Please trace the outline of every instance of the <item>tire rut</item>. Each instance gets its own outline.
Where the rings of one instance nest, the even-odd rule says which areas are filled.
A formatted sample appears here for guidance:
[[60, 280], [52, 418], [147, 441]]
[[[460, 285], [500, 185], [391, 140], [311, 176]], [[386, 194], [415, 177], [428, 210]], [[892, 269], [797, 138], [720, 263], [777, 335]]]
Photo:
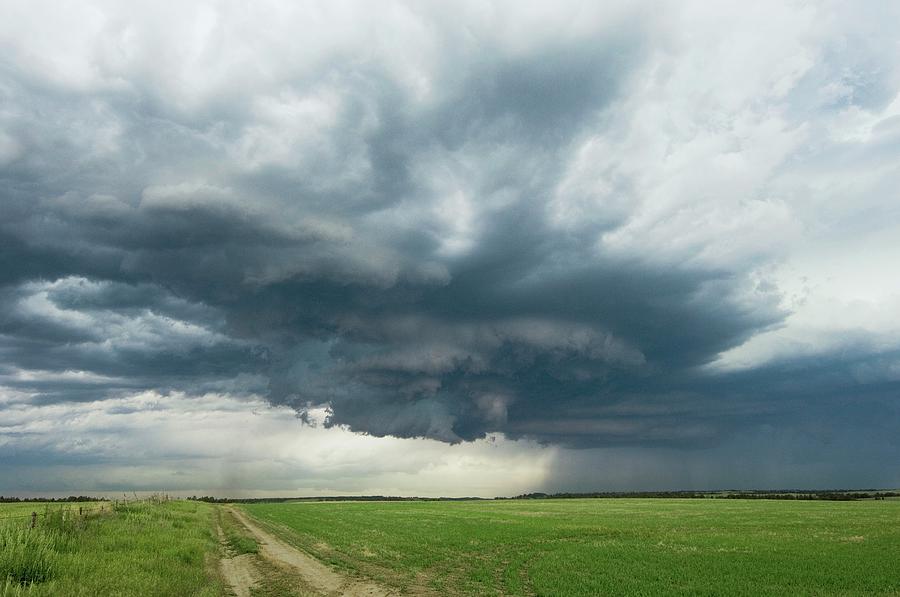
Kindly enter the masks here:
[[258, 583], [258, 574], [254, 565], [254, 556], [250, 554], [234, 555], [228, 548], [222, 528], [218, 525], [217, 529], [220, 542], [226, 553], [225, 557], [221, 558], [219, 564], [221, 573], [232, 594], [236, 597], [250, 597], [252, 588]]
[[398, 593], [373, 582], [358, 580], [338, 573], [317, 559], [283, 541], [259, 526], [240, 510], [233, 508], [227, 510], [252, 534], [259, 544], [259, 556], [281, 566], [289, 569], [299, 576], [306, 588], [315, 590], [318, 594], [327, 596], [366, 597], [395, 597]]

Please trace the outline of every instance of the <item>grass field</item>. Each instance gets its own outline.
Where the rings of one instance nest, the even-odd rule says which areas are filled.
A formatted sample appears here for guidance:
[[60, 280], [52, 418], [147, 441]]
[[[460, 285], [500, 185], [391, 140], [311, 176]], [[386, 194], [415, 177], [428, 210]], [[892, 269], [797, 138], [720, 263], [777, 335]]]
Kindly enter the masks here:
[[[347, 578], [370, 579], [401, 594], [482, 595], [900, 595], [900, 501], [860, 501], [852, 502], [692, 499], [549, 500], [438, 502], [348, 502], [255, 504], [239, 506], [282, 539], [344, 572]], [[133, 503], [114, 511], [88, 512], [89, 504], [38, 506], [31, 504], [0, 504], [0, 596], [136, 595], [227, 595], [218, 567], [219, 558], [248, 558], [257, 579], [249, 594], [270, 597], [307, 594], [296, 576], [263, 557], [258, 543], [226, 507], [179, 501], [159, 504]], [[36, 529], [29, 529], [32, 509], [41, 513]], [[76, 516], [79, 505], [85, 508], [85, 516]]]
[[[45, 505], [31, 504], [0, 504], [0, 596], [23, 595], [35, 596], [166, 595], [216, 596], [222, 594], [222, 586], [215, 571], [219, 543], [214, 533], [214, 508], [206, 504], [189, 502], [172, 502], [163, 504], [135, 503], [111, 512], [111, 504], [106, 504], [106, 512], [86, 511], [94, 504]], [[41, 514], [34, 529], [29, 528], [32, 510]], [[78, 506], [85, 507], [85, 516], [77, 516]]]
[[745, 500], [593, 499], [474, 502], [289, 503], [245, 505], [241, 507], [291, 543], [336, 566], [409, 592], [433, 592], [452, 595], [652, 595], [675, 594], [718, 595], [900, 595], [900, 501], [841, 502]]

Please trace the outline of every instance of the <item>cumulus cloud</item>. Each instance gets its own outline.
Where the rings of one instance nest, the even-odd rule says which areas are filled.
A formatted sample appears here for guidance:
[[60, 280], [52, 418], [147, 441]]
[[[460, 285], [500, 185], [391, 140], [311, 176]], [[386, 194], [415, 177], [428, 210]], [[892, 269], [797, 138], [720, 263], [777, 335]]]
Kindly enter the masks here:
[[0, 30], [0, 203], [0, 384], [44, 406], [119, 399], [134, 392], [219, 392], [308, 414], [328, 409], [323, 426], [377, 436], [424, 437], [454, 444], [493, 436], [591, 449], [708, 450], [768, 427], [815, 438], [800, 422], [814, 419], [825, 429], [851, 417], [862, 437], [882, 438], [898, 421], [898, 289], [888, 273], [898, 254], [900, 63], [895, 62], [897, 9], [878, 3], [853, 13], [836, 3], [609, 4], [433, 3], [264, 3], [251, 10], [216, 2], [132, 5], [84, 1], [62, 7], [40, 2], [12, 2]]

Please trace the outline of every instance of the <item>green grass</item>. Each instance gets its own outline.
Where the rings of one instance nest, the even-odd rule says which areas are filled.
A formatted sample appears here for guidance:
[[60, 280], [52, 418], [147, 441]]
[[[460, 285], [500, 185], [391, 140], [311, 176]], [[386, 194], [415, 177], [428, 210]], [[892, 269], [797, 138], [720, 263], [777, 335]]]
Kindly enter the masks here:
[[51, 579], [54, 569], [56, 552], [67, 547], [66, 537], [57, 531], [41, 532], [32, 532], [32, 529], [20, 527], [0, 528], [0, 571], [5, 572], [4, 579], [10, 583], [22, 585], [45, 581]]
[[[348, 572], [366, 576], [410, 593], [428, 592], [450, 595], [726, 595], [900, 595], [900, 501], [824, 502], [751, 500], [593, 499], [477, 502], [422, 502], [253, 504], [242, 507], [293, 544]], [[257, 553], [258, 545], [227, 511], [194, 501], [130, 505], [117, 511], [76, 516], [78, 505], [44, 507], [31, 504], [0, 505], [0, 596], [137, 595], [222, 595], [223, 588], [214, 568], [219, 551], [216, 523], [221, 525], [230, 554]], [[268, 596], [294, 593], [294, 579], [260, 560], [266, 583], [253, 593]], [[37, 529], [29, 529], [31, 510], [40, 512]]]
[[[37, 507], [33, 504], [0, 504], [0, 596], [23, 595], [31, 596], [164, 595], [186, 595], [215, 596], [223, 592], [214, 568], [219, 544], [214, 531], [214, 509], [204, 503], [171, 502], [163, 504], [132, 504], [113, 512], [91, 512], [82, 517], [77, 516], [78, 505]], [[30, 529], [30, 518], [4, 518], [29, 513], [33, 510], [41, 514], [35, 529]]]
[[231, 514], [222, 508], [217, 508], [217, 515], [220, 526], [222, 528], [227, 546], [233, 553], [233, 555], [240, 555], [249, 553], [254, 554], [258, 553], [259, 549], [257, 543]]
[[451, 595], [660, 595], [665, 594], [732, 595], [900, 595], [900, 501], [804, 502], [759, 500], [595, 499], [476, 502], [290, 503], [241, 506], [292, 543], [337, 566], [409, 591], [424, 589]]

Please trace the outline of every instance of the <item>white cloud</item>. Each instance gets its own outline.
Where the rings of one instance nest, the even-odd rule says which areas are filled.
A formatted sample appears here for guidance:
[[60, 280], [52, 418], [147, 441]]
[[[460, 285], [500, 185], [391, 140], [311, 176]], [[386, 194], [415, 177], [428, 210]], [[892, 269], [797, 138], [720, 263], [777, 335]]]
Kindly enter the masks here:
[[[436, 440], [377, 438], [322, 426], [323, 411], [312, 412], [316, 427], [302, 423], [291, 408], [273, 407], [260, 398], [239, 399], [213, 394], [197, 396], [145, 392], [100, 401], [41, 405], [19, 398], [7, 405], [0, 431], [0, 450], [12, 456], [7, 462], [14, 466], [18, 455], [40, 452], [47, 461], [69, 460], [61, 482], [72, 491], [106, 491], [124, 487], [185, 493], [204, 492], [233, 495], [312, 495], [363, 494], [452, 496], [479, 495], [488, 497], [526, 492], [542, 484], [558, 450], [525, 441], [511, 441], [498, 436], [450, 447]], [[53, 487], [56, 482], [31, 480], [37, 491]]]

